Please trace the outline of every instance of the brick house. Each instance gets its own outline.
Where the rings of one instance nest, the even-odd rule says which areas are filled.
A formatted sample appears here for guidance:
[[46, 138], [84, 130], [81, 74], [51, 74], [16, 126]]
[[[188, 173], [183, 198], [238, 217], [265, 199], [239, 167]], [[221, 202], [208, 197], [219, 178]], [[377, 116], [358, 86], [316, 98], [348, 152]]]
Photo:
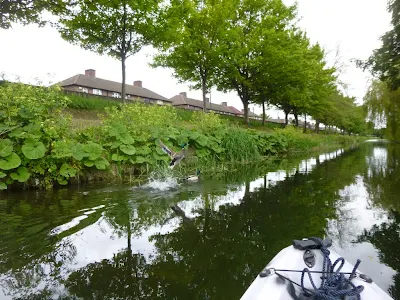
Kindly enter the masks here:
[[[73, 76], [58, 83], [64, 90], [76, 93], [83, 93], [100, 96], [114, 98], [116, 99], [121, 98], [121, 92], [122, 88], [121, 83], [96, 77], [96, 71], [92, 69], [85, 70], [85, 74], [78, 74]], [[133, 85], [126, 84], [126, 100], [141, 101], [145, 103], [149, 103], [163, 105], [171, 105], [172, 101], [142, 86], [142, 81], [134, 81]]]
[[[172, 105], [176, 107], [191, 110], [203, 110], [203, 101], [187, 97], [187, 92], [182, 92], [178, 95], [176, 95], [170, 99], [172, 101]], [[206, 98], [207, 103], [206, 108], [210, 110], [220, 114], [231, 115], [240, 115], [240, 111], [235, 109], [234, 111], [229, 105], [228, 107], [227, 102], [223, 102], [220, 104], [210, 103], [208, 98]]]
[[[240, 110], [239, 110], [232, 106], [229, 106], [230, 109], [238, 116], [244, 117], [244, 109]], [[260, 116], [256, 114], [251, 111], [250, 112], [250, 107], [248, 110], [248, 114], [249, 118], [255, 119], [259, 119], [261, 118]]]

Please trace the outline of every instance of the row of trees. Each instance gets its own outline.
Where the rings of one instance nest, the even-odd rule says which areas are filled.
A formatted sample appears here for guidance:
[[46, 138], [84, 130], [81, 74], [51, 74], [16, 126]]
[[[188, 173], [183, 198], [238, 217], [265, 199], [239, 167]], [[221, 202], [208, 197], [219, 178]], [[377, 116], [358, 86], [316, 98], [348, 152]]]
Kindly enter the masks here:
[[[100, 0], [60, 0], [57, 6], [48, 6], [51, 11], [60, 17], [56, 25], [63, 38], [86, 49], [111, 56], [121, 61], [122, 71], [122, 100], [125, 101], [125, 63], [127, 58], [141, 50], [145, 45], [151, 45], [159, 50], [153, 61], [153, 66], [171, 68], [180, 81], [189, 83], [194, 88], [202, 90], [205, 111], [206, 97], [211, 88], [216, 88], [221, 91], [236, 91], [244, 106], [245, 122], [248, 123], [248, 108], [251, 103], [262, 105], [265, 119], [265, 105], [274, 105], [285, 112], [287, 122], [290, 113], [294, 114], [297, 125], [299, 116], [312, 116], [317, 122], [317, 132], [320, 123], [330, 126], [335, 126], [347, 132], [360, 133], [364, 130], [364, 123], [363, 109], [355, 104], [354, 99], [344, 96], [338, 87], [337, 69], [327, 66], [324, 50], [317, 44], [312, 44], [307, 36], [296, 24], [296, 6], [287, 6], [280, 0], [171, 0], [167, 3], [159, 0], [124, 0], [120, 1]], [[25, 17], [21, 20], [39, 21], [38, 7], [34, 12], [35, 18]], [[32, 1], [20, 0], [20, 4]]]
[[357, 61], [360, 68], [370, 71], [376, 78], [372, 81], [364, 99], [369, 114], [369, 118], [374, 122], [376, 126], [385, 128], [385, 136], [392, 140], [400, 140], [400, 130], [397, 129], [400, 127], [400, 70], [399, 66], [400, 60], [400, 50], [399, 46], [400, 40], [400, 0], [389, 0], [388, 10], [392, 15], [391, 23], [392, 29], [385, 33], [381, 38], [382, 44], [380, 48], [374, 50], [371, 56], [365, 61]]

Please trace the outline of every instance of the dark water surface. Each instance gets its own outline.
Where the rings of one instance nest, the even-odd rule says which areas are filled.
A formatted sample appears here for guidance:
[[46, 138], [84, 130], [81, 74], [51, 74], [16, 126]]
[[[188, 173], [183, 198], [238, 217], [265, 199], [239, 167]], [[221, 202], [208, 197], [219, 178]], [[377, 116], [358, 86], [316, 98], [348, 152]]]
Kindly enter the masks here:
[[252, 167], [240, 167], [222, 178], [175, 186], [173, 182], [151, 182], [152, 186], [134, 188], [126, 185], [100, 185], [60, 190], [49, 193], [34, 191], [4, 194], [0, 197], [0, 299], [239, 299], [258, 273], [274, 255], [297, 238], [328, 235], [334, 239], [334, 249], [354, 264], [358, 257], [362, 260], [360, 270], [371, 276], [378, 285], [396, 299], [400, 298], [400, 145], [369, 143], [359, 149], [347, 151], [341, 150], [303, 160], [298, 158], [276, 161], [267, 169]]

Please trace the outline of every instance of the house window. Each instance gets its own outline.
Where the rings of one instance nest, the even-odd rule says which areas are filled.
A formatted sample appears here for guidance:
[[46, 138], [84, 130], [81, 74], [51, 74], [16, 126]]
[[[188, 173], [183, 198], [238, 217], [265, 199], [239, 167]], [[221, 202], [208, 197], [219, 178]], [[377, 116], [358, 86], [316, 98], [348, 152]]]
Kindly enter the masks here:
[[144, 103], [150, 103], [151, 102], [150, 99], [146, 98], [142, 99], [144, 100]]
[[160, 105], [163, 105], [164, 104], [163, 101], [159, 100], [157, 100], [156, 103]]
[[83, 87], [82, 90], [83, 93], [88, 93], [88, 91], [89, 93], [88, 88]]
[[102, 90], [97, 89], [93, 89], [93, 94], [98, 95], [102, 95]]
[[116, 92], [115, 91], [112, 95], [112, 97], [117, 98], [121, 98], [121, 97], [120, 93]]

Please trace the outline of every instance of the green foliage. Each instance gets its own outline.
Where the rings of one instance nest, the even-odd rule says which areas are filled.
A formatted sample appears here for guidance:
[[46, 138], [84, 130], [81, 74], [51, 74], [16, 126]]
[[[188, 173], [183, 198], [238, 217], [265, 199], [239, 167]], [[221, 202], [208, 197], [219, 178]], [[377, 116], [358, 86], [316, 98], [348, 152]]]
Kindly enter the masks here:
[[77, 0], [74, 4], [74, 8], [68, 11], [60, 20], [60, 24], [59, 29], [63, 38], [69, 42], [80, 45], [84, 49], [93, 51], [100, 54], [106, 54], [121, 61], [122, 73], [122, 100], [125, 104], [125, 62], [128, 57], [137, 53], [144, 46], [148, 44], [148, 40], [153, 32], [154, 15], [158, 9], [159, 0], [136, 0], [114, 1], [102, 0], [95, 3], [89, 2], [85, 0]]
[[10, 176], [13, 180], [16, 180], [20, 182], [25, 182], [29, 179], [30, 175], [30, 174], [27, 168], [25, 167], [19, 167], [16, 171], [16, 172], [11, 173]]
[[287, 152], [289, 144], [286, 136], [282, 134], [278, 131], [275, 132], [271, 134], [269, 133], [260, 133], [254, 132], [255, 135], [257, 139], [256, 138], [256, 143], [258, 147], [259, 151], [262, 155], [272, 155], [283, 154]]
[[86, 153], [89, 160], [95, 160], [101, 156], [103, 150], [102, 146], [96, 143], [89, 141], [88, 143], [83, 146], [83, 149]]
[[96, 110], [101, 111], [105, 109], [106, 107], [110, 107], [114, 106], [117, 107], [121, 105], [121, 103], [99, 97], [89, 96], [83, 96], [75, 94], [68, 94], [68, 99], [69, 97], [70, 103], [68, 104], [68, 108], [70, 108], [82, 110]]
[[6, 183], [2, 182], [0, 182], [0, 192], [2, 190], [6, 190], [7, 188], [7, 187]]
[[60, 174], [61, 175], [67, 178], [70, 177], [74, 177], [76, 175], [76, 171], [73, 167], [66, 163], [64, 163], [61, 167], [59, 172]]
[[0, 29], [7, 29], [11, 28], [11, 23], [16, 22], [26, 25], [32, 23], [36, 23], [40, 25], [44, 25], [46, 23], [43, 17], [42, 11], [46, 10], [55, 14], [59, 14], [63, 12], [67, 7], [71, 1], [55, 0], [37, 0], [33, 1], [29, 0], [2, 0], [0, 8]]
[[400, 95], [400, 90], [391, 91], [386, 83], [381, 81], [375, 80], [371, 84], [364, 98], [365, 103], [368, 110], [368, 117], [379, 127], [385, 127], [385, 136], [389, 139], [399, 141], [400, 139], [400, 107], [399, 103]]
[[285, 141], [283, 142], [286, 146], [285, 151], [292, 152], [302, 152], [306, 151], [322, 149], [326, 149], [334, 147], [340, 147], [352, 145], [363, 141], [365, 139], [362, 137], [353, 137], [345, 135], [334, 134], [328, 135], [319, 135], [314, 133], [304, 134], [301, 129], [297, 128], [293, 126], [289, 126], [283, 129], [279, 129], [274, 132], [274, 134], [281, 137]]
[[194, 111], [189, 122], [198, 130], [200, 130], [203, 132], [212, 132], [216, 130], [221, 130], [221, 129], [226, 127], [227, 126], [227, 122], [226, 122], [218, 115], [213, 112], [210, 112], [206, 114], [202, 113], [204, 112]]
[[44, 157], [47, 149], [46, 148], [42, 142], [35, 140], [31, 139], [27, 139], [21, 149], [22, 152], [27, 158], [32, 160], [37, 159]]
[[5, 157], [2, 159], [0, 159], [0, 169], [5, 170], [10, 170], [16, 168], [21, 165], [21, 160], [17, 153], [12, 152], [9, 156]]
[[[306, 34], [296, 26], [296, 5], [288, 6], [281, 1], [253, 0], [208, 1], [188, 0], [174, 0], [169, 3], [161, 14], [156, 27], [159, 33], [152, 41], [154, 46], [160, 50], [152, 65], [172, 68], [175, 75], [180, 81], [190, 83], [194, 88], [202, 90], [204, 102], [207, 94], [214, 85], [221, 91], [236, 91], [244, 106], [244, 122], [249, 126], [248, 107], [250, 103], [274, 105], [288, 114], [311, 116], [319, 123], [336, 126], [347, 132], [359, 134], [364, 130], [365, 123], [354, 103], [347, 108], [351, 111], [346, 115], [335, 100], [344, 96], [337, 90], [338, 81], [336, 68], [326, 66], [325, 52], [319, 44], [312, 44]], [[178, 112], [185, 120], [189, 120], [189, 113]], [[339, 112], [335, 118], [331, 117], [333, 112]]]
[[[162, 106], [156, 105], [150, 106], [137, 103], [133, 103], [128, 105], [123, 106], [119, 109], [115, 107], [107, 108], [103, 120], [103, 124], [106, 125], [106, 130], [112, 130], [108, 133], [127, 144], [134, 142], [129, 140], [131, 137], [128, 133], [134, 136], [142, 136], [142, 138], [148, 138], [153, 134], [154, 130], [153, 128], [165, 128], [176, 123], [177, 119], [176, 110], [170, 106]], [[124, 141], [123, 139], [129, 139]]]
[[319, 145], [322, 141], [337, 145], [338, 141], [328, 136], [306, 135], [293, 128], [279, 129], [272, 132], [266, 132], [234, 126], [234, 122], [213, 113], [192, 112], [185, 115], [186, 122], [179, 118], [178, 110], [172, 107], [136, 103], [115, 107], [106, 108], [101, 125], [70, 132], [71, 125], [67, 116], [62, 111], [68, 104], [68, 100], [55, 88], [37, 88], [16, 84], [7, 84], [0, 86], [2, 112], [0, 116], [3, 125], [0, 143], [0, 188], [4, 189], [13, 184], [23, 183], [27, 186], [51, 187], [55, 184], [66, 185], [80, 175], [84, 178], [87, 173], [97, 170], [102, 171], [104, 175], [108, 172], [122, 178], [126, 175], [141, 174], [168, 164], [170, 159], [161, 149], [158, 143], [159, 138], [174, 151], [180, 151], [182, 144], [188, 144], [182, 165], [192, 169], [194, 163], [204, 165], [223, 163], [257, 161], [267, 156], [287, 153], [296, 150], [307, 150]]
[[400, 50], [398, 46], [400, 39], [400, 23], [399, 16], [400, 0], [390, 0], [389, 3], [388, 10], [392, 15], [392, 22], [391, 20], [392, 29], [387, 32], [383, 35], [381, 37], [382, 44], [380, 48], [374, 50], [371, 56], [365, 61], [357, 61], [358, 66], [371, 71], [373, 75], [375, 75], [382, 81], [386, 83], [390, 90], [394, 91], [400, 88], [400, 73], [398, 68], [400, 61]]
[[50, 182], [58, 177], [56, 170], [68, 156], [68, 150], [61, 139], [69, 137], [68, 129], [70, 120], [61, 110], [68, 105], [68, 98], [62, 93], [58, 87], [47, 88], [30, 86], [17, 83], [4, 82], [0, 86], [0, 121], [1, 127], [0, 132], [1, 136], [0, 143], [0, 169], [4, 171], [1, 176], [1, 184], [3, 188], [15, 181], [22, 182], [27, 182], [30, 178], [41, 179], [45, 182]]
[[257, 145], [257, 141], [252, 134], [248, 131], [240, 129], [236, 129], [234, 130], [228, 130], [225, 134], [223, 138], [221, 143], [223, 148], [227, 149], [225, 156], [227, 161], [232, 162], [247, 162], [257, 160], [259, 157], [259, 151]]
[[4, 140], [0, 140], [0, 157], [5, 157], [10, 156], [13, 150], [13, 144], [11, 140], [9, 139], [2, 139]]
[[156, 55], [153, 66], [160, 66], [173, 69], [175, 77], [182, 82], [191, 82], [193, 88], [202, 90], [204, 107], [204, 111], [206, 111], [206, 95], [213, 86], [218, 70], [219, 63], [221, 60], [221, 55], [224, 49], [221, 44], [227, 32], [228, 22], [235, 12], [232, 0], [173, 0], [168, 7], [164, 10], [159, 22], [158, 27], [159, 34], [155, 35], [152, 43], [160, 49], [160, 54]]
[[[224, 50], [222, 56], [219, 60], [218, 70], [220, 75], [216, 80], [216, 84], [219, 89], [224, 91], [235, 90], [242, 101], [245, 113], [244, 120], [247, 125], [248, 121], [248, 115], [247, 111], [250, 101], [255, 101], [259, 94], [257, 88], [259, 85], [260, 77], [270, 77], [269, 70], [264, 67], [276, 61], [281, 49], [276, 48], [277, 41], [285, 38], [290, 33], [290, 26], [295, 16], [295, 6], [291, 7], [285, 6], [282, 1], [274, 1], [256, 0], [246, 1], [238, 0], [233, 2], [231, 6], [234, 10], [222, 42]], [[281, 69], [285, 67], [281, 63], [278, 67]], [[265, 59], [268, 59], [268, 64], [265, 64]], [[278, 61], [284, 63], [284, 58]]]

